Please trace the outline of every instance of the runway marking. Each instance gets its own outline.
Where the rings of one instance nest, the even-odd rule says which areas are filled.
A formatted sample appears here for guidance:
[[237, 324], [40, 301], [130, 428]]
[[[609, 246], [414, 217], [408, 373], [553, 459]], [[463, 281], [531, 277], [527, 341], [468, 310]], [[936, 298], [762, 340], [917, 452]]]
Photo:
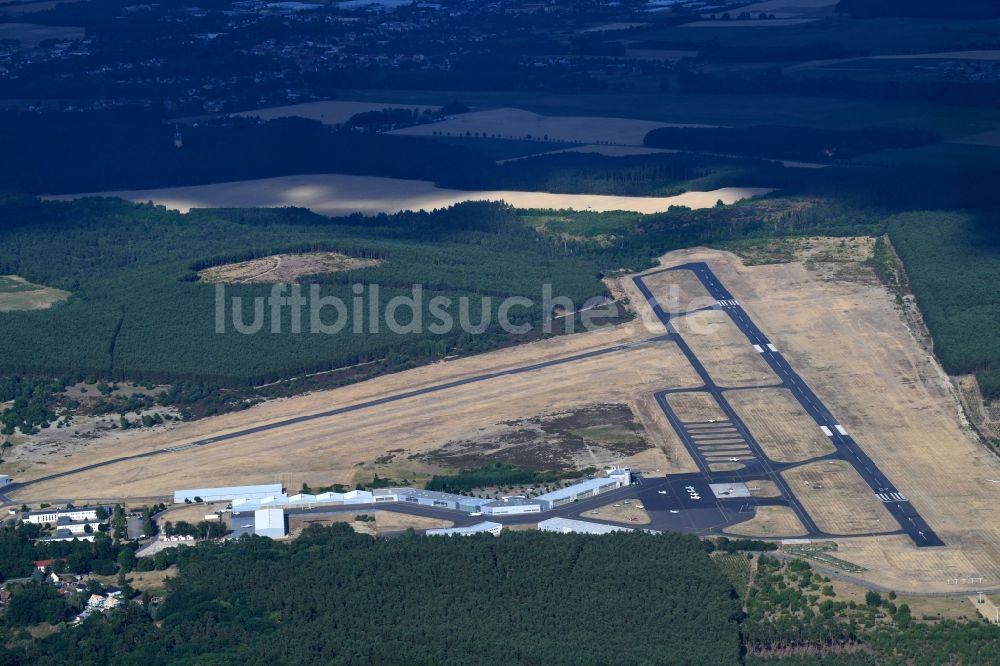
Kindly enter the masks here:
[[839, 424], [835, 424], [834, 426], [838, 433], [843, 436], [847, 436], [848, 434], [846, 430]]
[[778, 351], [774, 345], [769, 343], [766, 344], [768, 345], [766, 345], [769, 351], [773, 352], [777, 352]]
[[826, 426], [820, 426], [820, 428], [826, 436], [831, 437], [833, 436], [833, 432]]
[[764, 350], [763, 349], [760, 345], [754, 344], [753, 347], [758, 353], [763, 353]]
[[885, 503], [898, 502], [904, 502], [909, 501], [904, 496], [897, 492], [891, 493], [877, 493], [877, 495], [881, 501]]

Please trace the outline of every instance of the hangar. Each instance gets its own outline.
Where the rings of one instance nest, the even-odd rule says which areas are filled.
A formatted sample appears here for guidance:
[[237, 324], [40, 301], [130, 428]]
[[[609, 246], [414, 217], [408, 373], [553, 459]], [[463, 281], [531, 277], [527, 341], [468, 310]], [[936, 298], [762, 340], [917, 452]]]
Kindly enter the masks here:
[[254, 514], [254, 534], [272, 538], [281, 538], [287, 536], [287, 531], [285, 525], [285, 514], [283, 509], [271, 508], [256, 510]]
[[174, 503], [180, 503], [200, 501], [208, 502], [229, 501], [239, 498], [256, 499], [282, 494], [283, 489], [280, 483], [260, 485], [208, 488], [176, 490], [174, 494]]

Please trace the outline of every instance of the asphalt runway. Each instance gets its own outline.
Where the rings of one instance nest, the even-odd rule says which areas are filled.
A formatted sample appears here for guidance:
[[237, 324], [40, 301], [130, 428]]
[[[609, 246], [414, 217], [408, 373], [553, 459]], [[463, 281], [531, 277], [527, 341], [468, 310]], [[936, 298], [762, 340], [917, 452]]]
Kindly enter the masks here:
[[[676, 270], [688, 270], [694, 273], [717, 303], [716, 308], [725, 312], [782, 382], [770, 385], [787, 388], [836, 448], [836, 453], [815, 458], [809, 461], [840, 459], [851, 464], [872, 490], [872, 501], [882, 502], [900, 525], [902, 531], [908, 535], [918, 547], [943, 546], [943, 542], [921, 517], [916, 510], [870, 459], [809, 387], [788, 363], [777, 348], [758, 328], [705, 262], [695, 262], [645, 274], [646, 276]], [[671, 321], [673, 315], [664, 311], [640, 276], [635, 276], [633, 281], [704, 382], [706, 390], [716, 399], [739, 438], [747, 445], [754, 456], [749, 460], [739, 459], [745, 466], [740, 475], [769, 478], [773, 480], [812, 537], [837, 536], [822, 532], [798, 501], [779, 472], [793, 465], [778, 465], [768, 458], [724, 397], [724, 390], [715, 384], [701, 362], [688, 346]], [[680, 422], [667, 403], [664, 391], [656, 395], [658, 402], [707, 479], [715, 479], [723, 476], [711, 472], [689, 428]]]
[[11, 483], [4, 487], [0, 497], [0, 502], [11, 503], [7, 493], [39, 483], [65, 477], [114, 464], [173, 453], [235, 439], [262, 432], [310, 421], [352, 412], [470, 384], [491, 380], [499, 377], [516, 375], [586, 359], [592, 358], [671, 339], [669, 335], [661, 335], [634, 342], [626, 343], [543, 362], [475, 376], [463, 379], [422, 388], [312, 414], [287, 419], [270, 424], [247, 428], [214, 437], [190, 441], [186, 443], [130, 456], [124, 456], [41, 477], [28, 481]]

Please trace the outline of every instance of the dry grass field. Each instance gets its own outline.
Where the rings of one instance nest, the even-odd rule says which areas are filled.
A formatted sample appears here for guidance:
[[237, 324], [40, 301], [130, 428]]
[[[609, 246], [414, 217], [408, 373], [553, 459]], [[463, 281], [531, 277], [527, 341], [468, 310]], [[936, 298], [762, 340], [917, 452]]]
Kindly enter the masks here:
[[716, 301], [708, 292], [692, 271], [684, 270], [678, 270], [652, 274], [644, 277], [643, 282], [657, 300], [657, 302], [665, 312], [673, 314], [691, 311], [715, 305]]
[[[420, 471], [422, 458], [452, 441], [472, 440], [507, 422], [612, 402], [625, 403], [665, 386], [691, 386], [698, 378], [671, 342], [660, 341], [601, 356], [511, 376], [504, 376], [336, 416], [314, 420], [221, 443], [160, 456], [154, 464], [142, 460], [115, 464], [25, 488], [22, 499], [160, 495], [177, 488], [281, 481], [287, 488], [298, 489], [304, 481], [314, 486], [354, 482], [365, 468], [391, 451], [414, 472]], [[50, 458], [37, 465], [22, 460], [18, 479], [32, 478], [121, 455], [122, 451], [138, 453], [295, 416], [494, 371], [598, 349], [647, 335], [640, 327], [629, 325], [590, 334], [557, 338], [469, 358], [439, 363], [343, 388], [264, 404], [246, 411], [145, 433], [121, 433], [93, 440], [68, 457]], [[671, 469], [671, 461], [659, 448], [638, 450], [637, 461], [645, 469]], [[425, 464], [425, 474], [440, 470], [440, 464]], [[619, 460], [631, 465], [629, 456]]]
[[754, 517], [749, 520], [722, 530], [727, 534], [750, 537], [791, 537], [804, 535], [806, 531], [792, 509], [784, 506], [761, 506], [756, 509]]
[[771, 498], [781, 496], [781, 492], [773, 481], [760, 479], [750, 479], [745, 481], [751, 496], [759, 498]]
[[23, 310], [46, 309], [59, 302], [65, 301], [71, 296], [70, 292], [35, 284], [15, 275], [0, 276], [0, 312], [5, 312]]
[[714, 310], [694, 313], [675, 320], [675, 326], [704, 365], [710, 376], [718, 385], [726, 387], [744, 387], [779, 383], [779, 379], [752, 346], [744, 334], [737, 328], [728, 315], [721, 311]]
[[151, 202], [185, 213], [194, 208], [260, 207], [265, 208], [293, 206], [307, 208], [321, 215], [342, 216], [357, 213], [372, 215], [410, 210], [431, 210], [444, 208], [466, 201], [504, 201], [519, 208], [590, 210], [595, 212], [624, 211], [643, 213], [663, 212], [673, 204], [697, 209], [712, 207], [720, 200], [727, 204], [770, 192], [770, 188], [744, 188], [728, 187], [706, 192], [689, 192], [669, 197], [643, 197], [515, 191], [467, 191], [439, 188], [427, 181], [333, 174], [312, 174], [169, 188], [60, 195], [44, 197], [51, 200], [69, 200], [89, 196], [116, 197], [139, 203]]
[[[453, 527], [453, 523], [450, 521], [389, 511], [370, 511], [368, 512], [350, 512], [323, 514], [293, 515], [289, 516], [289, 534], [292, 539], [299, 536], [304, 528], [314, 524], [327, 525], [338, 523], [348, 523], [356, 532], [375, 536], [389, 532], [397, 532], [412, 528], [416, 530]], [[354, 519], [360, 515], [374, 516], [375, 521], [358, 521]]]
[[302, 276], [345, 271], [375, 266], [381, 263], [379, 260], [361, 259], [334, 252], [314, 252], [299, 254], [281, 254], [208, 268], [197, 273], [202, 282], [238, 284], [249, 283], [294, 283]]
[[812, 463], [791, 469], [782, 474], [805, 509], [823, 531], [835, 534], [861, 534], [899, 529], [896, 521], [852, 466], [843, 460]]
[[828, 437], [824, 435], [814, 421], [793, 397], [788, 389], [769, 388], [759, 389], [730, 391], [725, 394], [726, 399], [737, 413], [768, 457], [777, 462], [796, 462], [835, 452], [835, 448]]
[[644, 508], [637, 508], [640, 504], [635, 500], [626, 500], [610, 504], [586, 512], [581, 518], [595, 518], [604, 521], [615, 522], [630, 525], [645, 525], [651, 522], [650, 516]]
[[706, 422], [713, 419], [722, 420], [726, 418], [725, 414], [721, 409], [713, 396], [706, 392], [686, 392], [670, 394], [666, 397], [667, 402], [679, 419], [683, 422]]

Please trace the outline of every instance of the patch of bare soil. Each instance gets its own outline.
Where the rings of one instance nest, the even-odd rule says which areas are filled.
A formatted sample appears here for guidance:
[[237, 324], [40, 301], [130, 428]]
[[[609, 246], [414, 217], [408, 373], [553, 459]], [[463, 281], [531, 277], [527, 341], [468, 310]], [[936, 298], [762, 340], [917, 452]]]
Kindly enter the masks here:
[[282, 284], [294, 283], [302, 276], [345, 271], [376, 266], [380, 264], [378, 260], [357, 258], [335, 252], [314, 252], [301, 254], [281, 254], [208, 268], [198, 272], [201, 282], [216, 283], [245, 284], [251, 283]]
[[643, 452], [652, 446], [627, 404], [601, 404], [563, 413], [543, 415], [502, 423], [491, 429], [482, 429], [467, 439], [451, 440], [438, 449], [415, 455], [416, 459], [451, 468], [475, 467], [494, 462], [506, 462], [536, 471], [569, 470], [608, 465]]

